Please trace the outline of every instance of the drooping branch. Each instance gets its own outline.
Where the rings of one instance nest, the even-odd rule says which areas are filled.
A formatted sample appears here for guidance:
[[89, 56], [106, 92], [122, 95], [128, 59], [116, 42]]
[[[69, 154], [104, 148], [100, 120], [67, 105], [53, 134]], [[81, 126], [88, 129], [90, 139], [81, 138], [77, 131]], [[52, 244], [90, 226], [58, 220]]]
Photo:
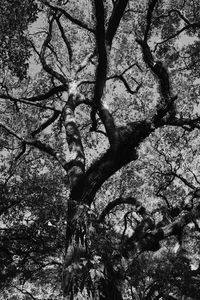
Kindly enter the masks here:
[[136, 206], [136, 207], [141, 206], [141, 204], [137, 199], [133, 197], [129, 197], [125, 198], [119, 197], [121, 198], [118, 198], [114, 200], [113, 201], [108, 203], [108, 204], [103, 210], [100, 215], [100, 216], [98, 220], [100, 222], [102, 222], [108, 213], [116, 207], [116, 206], [124, 204], [128, 204]]

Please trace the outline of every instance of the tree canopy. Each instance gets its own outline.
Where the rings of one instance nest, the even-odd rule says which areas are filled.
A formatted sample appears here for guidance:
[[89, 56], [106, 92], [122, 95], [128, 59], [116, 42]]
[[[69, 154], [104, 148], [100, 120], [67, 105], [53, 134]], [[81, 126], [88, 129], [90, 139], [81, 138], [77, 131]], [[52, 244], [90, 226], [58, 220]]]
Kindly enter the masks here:
[[199, 159], [200, 137], [200, 83], [199, 74], [200, 56], [199, 51], [200, 39], [200, 4], [198, 0], [75, 0], [14, 0], [3, 0], [0, 4], [0, 225], [0, 299], [26, 300], [35, 299], [90, 299], [111, 300], [134, 299], [138, 300], [163, 299], [200, 299], [200, 178]]

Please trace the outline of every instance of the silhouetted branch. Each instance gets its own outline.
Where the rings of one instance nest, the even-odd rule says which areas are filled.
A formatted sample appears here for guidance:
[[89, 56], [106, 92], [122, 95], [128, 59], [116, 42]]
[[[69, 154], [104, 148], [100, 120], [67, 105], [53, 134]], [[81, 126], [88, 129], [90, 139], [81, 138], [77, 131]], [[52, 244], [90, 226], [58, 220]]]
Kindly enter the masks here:
[[152, 16], [156, 3], [157, 5], [158, 0], [150, 0], [149, 3], [147, 14], [147, 18], [146, 19], [147, 21], [146, 28], [144, 36], [144, 42], [147, 43], [147, 41], [150, 30], [152, 20]]
[[39, 57], [43, 67], [46, 72], [57, 79], [62, 83], [67, 86], [67, 79], [62, 75], [56, 71], [52, 69], [52, 67], [48, 64], [47, 63], [45, 59], [45, 55], [46, 49], [51, 40], [52, 36], [52, 29], [53, 23], [55, 19], [53, 16], [49, 22], [49, 30], [46, 39], [45, 39], [43, 44], [41, 50]]
[[116, 207], [116, 206], [124, 204], [128, 204], [136, 206], [136, 207], [141, 206], [141, 204], [137, 199], [133, 197], [129, 197], [125, 198], [119, 197], [121, 198], [118, 198], [114, 200], [109, 203], [108, 204], [103, 210], [100, 215], [100, 216], [98, 220], [100, 222], [102, 222], [108, 213]]
[[169, 122], [169, 125], [181, 127], [185, 130], [190, 131], [194, 130], [196, 128], [200, 129], [200, 117], [198, 117], [193, 119], [187, 118], [179, 118], [181, 119], [175, 118]]
[[175, 9], [171, 9], [167, 14], [163, 14], [156, 17], [156, 19], [166, 18], [173, 14], [174, 13], [178, 14], [181, 19], [187, 24], [189, 25], [191, 24], [190, 22], [179, 10]]
[[128, 2], [128, 0], [117, 0], [113, 3], [114, 5], [113, 10], [110, 18], [109, 21], [106, 34], [106, 40], [109, 46], [110, 47], [111, 47], [113, 39], [119, 26], [120, 21], [123, 16], [124, 12]]
[[39, 299], [35, 297], [29, 292], [27, 290], [21, 289], [20, 288], [16, 286], [11, 286], [16, 289], [20, 292], [25, 295], [28, 295], [31, 299], [36, 300], [37, 300]]
[[135, 233], [134, 233], [132, 237], [128, 238], [124, 246], [125, 249], [130, 251], [135, 250], [140, 252], [145, 251], [155, 251], [159, 250], [160, 246], [160, 241], [171, 236], [179, 236], [185, 226], [194, 220], [200, 217], [200, 205], [197, 205], [197, 206], [188, 211], [183, 210], [180, 214], [175, 220], [174, 222], [170, 223], [171, 224], [158, 228], [153, 229], [155, 230], [148, 230], [140, 235], [138, 240], [138, 238]]
[[52, 124], [58, 117], [60, 114], [61, 113], [57, 111], [56, 110], [50, 118], [49, 118], [43, 123], [38, 127], [39, 128], [35, 130], [31, 133], [32, 137], [36, 137], [34, 136], [36, 135]]
[[65, 170], [67, 172], [69, 167], [67, 161], [64, 160], [61, 155], [54, 150], [50, 145], [46, 144], [45, 143], [38, 140], [32, 139], [28, 139], [21, 136], [8, 126], [2, 123], [0, 123], [0, 127], [4, 128], [7, 132], [19, 140], [23, 143], [34, 147], [51, 156], [59, 162]]
[[103, 104], [101, 100], [105, 86], [107, 71], [107, 57], [109, 49], [106, 44], [106, 38], [104, 13], [104, 8], [102, 0], [95, 0], [95, 4], [96, 26], [96, 38], [98, 53], [98, 62], [96, 74], [96, 81], [94, 89], [94, 99], [92, 107], [91, 118], [93, 123], [92, 130], [96, 131], [97, 124], [95, 116], [97, 111], [99, 112], [99, 115], [105, 127], [106, 131], [110, 144], [110, 145], [113, 150], [117, 148], [118, 140], [118, 131], [116, 127], [112, 116], [108, 109]]
[[181, 29], [175, 33], [164, 40], [160, 42], [157, 43], [154, 49], [154, 51], [156, 51], [158, 46], [164, 43], [165, 43], [170, 40], [176, 37], [186, 30], [191, 29], [189, 28], [193, 29], [200, 28], [200, 23], [198, 22], [196, 23], [192, 23], [185, 26]]
[[64, 30], [61, 24], [60, 20], [60, 16], [58, 17], [56, 17], [56, 21], [58, 25], [62, 38], [67, 48], [69, 56], [69, 61], [71, 64], [72, 60], [72, 54], [73, 56], [72, 49], [70, 43], [67, 38]]
[[50, 4], [48, 1], [44, 0], [43, 1], [44, 5], [45, 4], [53, 10], [53, 11], [62, 13], [65, 17], [73, 23], [84, 29], [88, 30], [89, 32], [94, 33], [94, 30], [89, 27], [83, 22], [73, 17], [66, 11], [61, 6], [55, 5]]
[[115, 79], [117, 79], [121, 80], [123, 83], [128, 92], [133, 95], [134, 94], [136, 94], [139, 90], [142, 85], [143, 84], [138, 84], [138, 85], [135, 90], [131, 90], [131, 89], [128, 83], [125, 78], [124, 78], [122, 74], [120, 75], [115, 75], [108, 78], [106, 79], [108, 80], [117, 78]]

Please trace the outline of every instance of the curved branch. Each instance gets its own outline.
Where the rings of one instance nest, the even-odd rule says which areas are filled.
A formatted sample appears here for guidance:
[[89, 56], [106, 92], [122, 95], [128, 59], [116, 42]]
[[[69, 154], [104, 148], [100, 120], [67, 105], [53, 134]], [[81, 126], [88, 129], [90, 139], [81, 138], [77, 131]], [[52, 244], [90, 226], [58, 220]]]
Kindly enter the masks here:
[[129, 123], [126, 127], [119, 128], [120, 142], [118, 149], [115, 155], [113, 155], [112, 149], [108, 149], [106, 153], [100, 158], [89, 168], [80, 182], [78, 186], [81, 188], [77, 189], [73, 189], [71, 193], [73, 199], [79, 199], [76, 201], [80, 201], [88, 205], [91, 204], [98, 190], [105, 181], [123, 166], [124, 166], [130, 162], [136, 160], [138, 157], [136, 150], [136, 148], [148, 135], [156, 129], [152, 128], [152, 124], [148, 121], [142, 121], [138, 122]]
[[128, 204], [136, 206], [136, 207], [141, 206], [140, 202], [137, 199], [133, 197], [123, 198], [119, 197], [121, 198], [118, 198], [114, 200], [109, 203], [108, 204], [103, 210], [100, 215], [99, 220], [98, 218], [98, 222], [102, 222], [108, 213], [116, 207], [116, 206], [124, 204]]
[[[170, 84], [168, 71], [161, 61], [157, 61], [155, 62], [150, 49], [148, 45], [145, 41], [137, 39], [136, 38], [136, 42], [141, 46], [144, 60], [147, 65], [158, 79], [160, 88], [160, 93], [162, 97], [159, 102], [157, 106], [157, 110], [155, 115], [154, 116], [154, 123], [156, 127], [161, 125], [161, 123], [168, 123], [172, 119], [174, 119], [175, 115], [174, 116], [175, 112], [174, 102], [177, 98], [177, 96], [173, 96], [171, 92], [171, 86]], [[165, 119], [163, 118], [166, 117]]]
[[200, 28], [200, 23], [192, 23], [194, 24], [189, 24], [185, 26], [181, 29], [169, 37], [162, 41], [157, 43], [154, 49], [154, 51], [156, 51], [158, 46], [164, 43], [165, 43], [170, 40], [176, 37], [186, 30], [190, 29], [190, 28], [194, 29], [196, 28]]
[[94, 33], [94, 30], [90, 28], [83, 22], [73, 17], [64, 10], [61, 6], [55, 5], [50, 4], [48, 1], [44, 0], [43, 3], [45, 4], [53, 10], [53, 11], [62, 13], [65, 17], [73, 23], [84, 29], [88, 30], [89, 32]]
[[41, 49], [41, 51], [39, 55], [40, 60], [45, 71], [51, 75], [52, 76], [59, 80], [59, 81], [65, 85], [67, 85], [67, 79], [62, 75], [56, 71], [52, 69], [52, 67], [46, 63], [45, 56], [46, 49], [51, 40], [52, 36], [52, 29], [53, 23], [55, 19], [53, 16], [49, 22], [49, 30], [46, 39], [45, 39]]
[[168, 17], [173, 13], [174, 13], [178, 14], [181, 19], [184, 20], [185, 23], [189, 25], [191, 24], [187, 18], [178, 10], [177, 9], [173, 9], [169, 11], [168, 14], [164, 15], [159, 15], [161, 16], [156, 17], [156, 19], [160, 19], [163, 18]]

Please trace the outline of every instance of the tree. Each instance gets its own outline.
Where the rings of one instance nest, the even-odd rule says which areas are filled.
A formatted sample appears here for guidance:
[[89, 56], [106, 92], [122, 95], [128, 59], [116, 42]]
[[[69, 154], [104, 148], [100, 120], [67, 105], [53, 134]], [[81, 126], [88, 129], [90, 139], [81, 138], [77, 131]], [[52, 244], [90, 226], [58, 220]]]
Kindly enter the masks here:
[[[0, 124], [1, 140], [1, 238], [0, 251], [1, 267], [0, 272], [2, 288], [9, 286], [16, 289], [27, 297], [34, 299], [39, 295], [26, 291], [17, 284], [40, 282], [41, 286], [52, 286], [59, 290], [57, 277], [68, 300], [82, 297], [96, 299], [122, 299], [126, 296], [133, 299], [177, 299], [184, 295], [199, 299], [199, 241], [199, 185], [198, 150], [200, 121], [199, 112], [199, 88], [198, 69], [200, 58], [198, 49], [200, 24], [199, 19], [200, 5], [198, 1], [149, 0], [137, 2], [133, 0], [36, 1], [15, 1], [16, 9], [12, 10], [11, 1], [5, 0], [0, 12], [4, 23], [8, 25], [1, 39], [1, 120]], [[17, 21], [15, 31], [9, 29], [14, 17]], [[159, 277], [163, 270], [167, 270], [165, 278], [161, 281]], [[190, 265], [195, 259], [197, 266], [194, 272]], [[173, 263], [177, 266], [178, 271], [173, 268]], [[191, 285], [186, 288], [186, 281]]]

